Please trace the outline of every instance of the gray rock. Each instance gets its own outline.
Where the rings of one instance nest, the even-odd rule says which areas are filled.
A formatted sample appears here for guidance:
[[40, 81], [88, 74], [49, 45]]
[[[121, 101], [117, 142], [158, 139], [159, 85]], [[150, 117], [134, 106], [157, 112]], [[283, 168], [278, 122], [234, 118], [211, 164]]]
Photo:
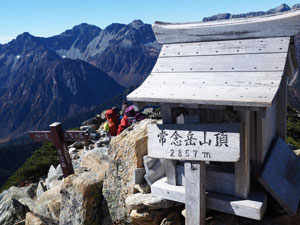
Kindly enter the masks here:
[[103, 146], [104, 145], [108, 145], [110, 141], [111, 138], [109, 137], [104, 137], [100, 138], [96, 143], [96, 146], [99, 147]]
[[25, 193], [25, 189], [24, 189], [17, 187], [14, 186], [12, 187], [8, 190], [6, 191], [1, 200], [0, 203], [1, 205], [1, 203], [6, 201], [6, 200], [14, 198], [14, 199], [19, 200], [21, 198], [30, 198], [30, 196], [29, 195]]
[[155, 197], [150, 194], [147, 194], [137, 193], [127, 197], [125, 201], [127, 207], [132, 210], [133, 209], [137, 210], [144, 209], [165, 209], [173, 207], [176, 205], [176, 202], [171, 201], [157, 197]]
[[83, 147], [83, 146], [82, 142], [79, 142], [77, 141], [73, 143], [73, 144], [67, 147], [71, 148], [82, 149]]
[[32, 183], [34, 184], [30, 184], [27, 188], [26, 186], [25, 192], [29, 197], [33, 199], [34, 198], [36, 197], [36, 193], [38, 185], [37, 183]]
[[45, 181], [46, 181], [46, 184], [45, 184], [48, 190], [50, 188], [49, 184], [55, 180], [61, 180], [63, 177], [63, 175], [60, 165], [59, 165], [56, 170], [52, 164], [51, 167], [49, 169], [48, 176]]
[[71, 225], [92, 224], [101, 224], [101, 217], [100, 213], [101, 207], [101, 194], [102, 182], [98, 179], [97, 175], [92, 172], [82, 172], [84, 173], [72, 175], [66, 178], [62, 187], [61, 193], [62, 199], [60, 211], [60, 216], [59, 220], [61, 225], [66, 225], [73, 224]]
[[26, 213], [30, 211], [28, 207], [24, 205], [17, 200], [13, 198], [10, 198], [0, 204], [0, 225], [11, 225], [25, 219]]
[[134, 185], [135, 192], [138, 193], [138, 192], [143, 194], [147, 194], [151, 192], [150, 186], [146, 183], [141, 183], [143, 184], [138, 184]]
[[18, 201], [29, 208], [31, 212], [32, 211], [35, 209], [35, 201], [31, 198], [20, 198]]
[[26, 214], [26, 216], [25, 225], [58, 225], [58, 221], [50, 219], [40, 215], [33, 213], [30, 212]]
[[47, 190], [45, 186], [44, 186], [42, 182], [39, 182], [38, 187], [36, 193], [37, 198], [39, 198], [41, 195], [43, 193]]
[[72, 147], [70, 148], [69, 149], [69, 154], [75, 153], [79, 152], [78, 151], [76, 148]]

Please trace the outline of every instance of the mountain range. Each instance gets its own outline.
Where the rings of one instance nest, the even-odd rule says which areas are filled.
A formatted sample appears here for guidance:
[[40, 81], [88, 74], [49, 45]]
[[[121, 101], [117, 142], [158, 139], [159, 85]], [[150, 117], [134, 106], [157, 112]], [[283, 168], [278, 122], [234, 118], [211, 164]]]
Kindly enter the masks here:
[[141, 83], [150, 72], [156, 60], [160, 47], [156, 42], [150, 25], [142, 23], [139, 19], [127, 25], [121, 24], [113, 24], [102, 30], [94, 25], [81, 24], [58, 35], [49, 38], [35, 37], [26, 32], [22, 34], [7, 44], [0, 46], [0, 128], [0, 140], [4, 141], [8, 138], [21, 136], [29, 130], [47, 128], [49, 124], [55, 121], [61, 121], [65, 119], [90, 110], [104, 102], [115, 95], [124, 91], [124, 87]]
[[[58, 35], [46, 38], [42, 37], [36, 37], [26, 32], [20, 35], [15, 39], [8, 43], [0, 46], [0, 142], [10, 138], [18, 137], [24, 134], [29, 130], [47, 128], [50, 123], [63, 120], [91, 110], [113, 96], [122, 92], [128, 87], [140, 84], [147, 77], [155, 63], [161, 47], [156, 41], [151, 25], [145, 24], [140, 20], [135, 20], [128, 24], [113, 23], [104, 29], [84, 23], [76, 26]], [[293, 9], [300, 8], [300, 4], [290, 6], [283, 4], [275, 8], [267, 11], [253, 12], [236, 15], [225, 13], [203, 18], [203, 21], [207, 21], [264, 15], [286, 11]], [[298, 76], [294, 83], [289, 89], [289, 102], [296, 108], [300, 109], [300, 80]], [[300, 53], [300, 38], [295, 36], [296, 51]]]

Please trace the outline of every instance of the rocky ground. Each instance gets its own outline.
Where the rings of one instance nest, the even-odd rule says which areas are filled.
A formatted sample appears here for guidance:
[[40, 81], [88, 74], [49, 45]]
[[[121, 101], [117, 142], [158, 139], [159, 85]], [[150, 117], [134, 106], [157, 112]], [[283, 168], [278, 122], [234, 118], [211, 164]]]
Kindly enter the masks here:
[[[146, 119], [130, 127], [118, 136], [110, 138], [100, 125], [99, 120], [95, 118], [84, 122], [82, 129], [88, 129], [94, 140], [90, 143], [75, 143], [68, 148], [71, 156], [75, 174], [63, 179], [61, 167], [55, 168], [51, 166], [47, 175], [40, 179], [39, 183], [29, 185], [25, 187], [12, 187], [0, 194], [0, 225], [24, 224], [29, 225], [74, 225], [85, 224], [89, 225], [98, 224], [108, 225], [117, 224], [150, 225], [177, 225], [184, 224], [184, 205], [152, 196], [148, 183], [134, 184], [134, 169], [143, 167], [143, 158], [147, 153], [147, 124], [159, 122], [154, 119]], [[299, 224], [300, 218], [300, 212], [295, 216], [289, 216], [271, 206], [264, 221], [256, 221], [212, 211], [207, 212], [207, 225], [236, 224], [258, 224]]]

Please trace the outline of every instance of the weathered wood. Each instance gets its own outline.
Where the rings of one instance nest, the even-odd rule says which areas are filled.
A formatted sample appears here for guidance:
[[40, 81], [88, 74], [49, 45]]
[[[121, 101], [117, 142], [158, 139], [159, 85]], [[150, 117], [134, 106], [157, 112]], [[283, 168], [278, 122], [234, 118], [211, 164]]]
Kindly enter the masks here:
[[169, 43], [195, 42], [200, 41], [213, 41], [257, 38], [280, 37], [289, 37], [298, 34], [300, 29], [300, 10], [294, 10], [273, 15], [268, 15], [257, 17], [246, 18], [207, 22], [189, 23], [171, 23], [155, 22], [153, 28], [157, 41], [164, 44]]
[[297, 71], [295, 67], [294, 66], [294, 65], [292, 57], [291, 52], [288, 52], [288, 55], [285, 68], [285, 74], [291, 79], [293, 79], [296, 74]]
[[250, 39], [241, 40], [212, 42], [197, 42], [191, 43], [169, 44], [165, 44], [162, 48], [159, 57], [171, 57], [194, 56], [220, 55], [226, 55], [239, 54], [237, 55], [246, 54], [250, 54], [273, 53], [284, 53], [288, 52], [290, 40], [290, 37], [281, 37], [279, 38]]
[[168, 184], [176, 185], [177, 181], [176, 176], [176, 162], [173, 160], [166, 160], [165, 163], [166, 172], [167, 176], [167, 180]]
[[[254, 166], [254, 177], [255, 179], [261, 174], [264, 161], [270, 147], [273, 141], [276, 136], [276, 118], [278, 118], [279, 119], [277, 114], [276, 113], [276, 109], [277, 103], [267, 110], [268, 112], [264, 118], [263, 119], [259, 112], [257, 113], [256, 120], [256, 158]], [[285, 120], [281, 116], [279, 120]], [[279, 105], [281, 103], [277, 101]]]
[[290, 215], [296, 214], [299, 202], [300, 196], [300, 160], [290, 147], [285, 143], [283, 139], [279, 137], [276, 142], [276, 143], [272, 149], [260, 178], [259, 177], [259, 181], [263, 186]]
[[[222, 165], [206, 164], [206, 185], [205, 187], [206, 191], [210, 191], [234, 196], [235, 194], [235, 181], [234, 168], [226, 164]], [[184, 166], [178, 165], [177, 164], [176, 169], [177, 185], [181, 186], [185, 186], [185, 181]]]
[[[247, 200], [228, 195], [209, 192], [206, 197], [206, 205], [208, 209], [216, 210], [218, 211], [257, 220], [261, 220], [263, 216], [266, 209], [267, 199], [266, 195], [261, 191], [257, 192], [253, 192], [248, 196]], [[166, 178], [162, 178], [154, 183], [151, 187], [151, 191], [152, 195], [174, 201], [185, 203], [185, 187], [181, 186], [176, 186], [167, 184]]]
[[143, 162], [146, 172], [150, 171], [150, 169], [157, 163], [161, 163], [157, 161], [159, 161], [159, 159], [151, 157], [147, 155], [143, 157]]
[[153, 72], [194, 72], [210, 72], [214, 71], [229, 72], [247, 72], [251, 71], [255, 72], [260, 71], [284, 71], [287, 54], [286, 52], [284, 53], [276, 53], [254, 54], [232, 55], [228, 55], [224, 56], [220, 55], [204, 56], [193, 56], [175, 57], [159, 58], [156, 63], [152, 71]]
[[185, 192], [185, 205], [186, 213], [185, 224], [190, 225], [198, 224], [203, 225], [205, 224], [206, 214], [206, 196], [205, 192], [206, 172], [205, 162], [185, 162], [184, 167], [185, 175], [186, 179]]
[[[167, 87], [178, 86], [186, 85], [192, 88], [195, 87], [212, 87], [225, 86], [229, 87], [233, 86], [241, 86], [250, 88], [255, 87], [264, 87], [265, 89], [269, 87], [274, 87], [278, 88], [281, 80], [282, 75], [282, 71], [276, 72], [242, 72], [238, 73], [234, 72], [219, 72], [216, 71], [212, 72], [197, 72], [187, 73], [189, 72], [181, 73], [151, 73], [145, 82], [144, 86], [150, 88], [151, 86], [162, 85]], [[251, 79], [248, 78], [251, 76]]]
[[[171, 160], [167, 159], [165, 161], [165, 165], [167, 180], [168, 183], [171, 184], [176, 185], [176, 175], [175, 162]], [[164, 104], [161, 105], [162, 114], [163, 124], [171, 124], [173, 122], [172, 110], [171, 106]], [[175, 118], [173, 119], [175, 120]]]
[[160, 179], [165, 176], [166, 176], [166, 168], [164, 164], [165, 164], [165, 160], [161, 159], [163, 160], [158, 160], [157, 163], [155, 163], [151, 169], [146, 173], [144, 177], [147, 182], [150, 186], [156, 181]]
[[239, 113], [240, 120], [242, 124], [241, 134], [240, 151], [240, 161], [235, 163], [235, 196], [238, 197], [243, 198], [247, 198], [250, 192], [250, 140], [250, 112], [248, 111], [243, 111]]
[[[251, 86], [253, 87], [245, 86], [226, 86], [225, 81], [223, 86], [217, 86], [213, 85], [209, 86], [194, 86], [170, 85], [166, 86], [158, 85], [157, 86], [151, 85], [146, 85], [147, 82], [129, 95], [126, 97], [130, 100], [143, 101], [150, 101], [157, 102], [157, 101], [169, 103], [197, 104], [212, 105], [227, 105], [238, 106], [269, 107], [271, 106], [279, 86], [276, 80], [272, 83], [277, 86], [268, 86], [267, 88], [262, 86]], [[172, 79], [176, 80], [177, 76]]]
[[[84, 131], [67, 131], [65, 132], [64, 133], [64, 141], [68, 142], [77, 141], [89, 141], [90, 139], [88, 132]], [[31, 139], [38, 142], [53, 142], [53, 140], [52, 133], [49, 131], [30, 131], [29, 134]]]
[[144, 178], [145, 173], [146, 173], [144, 168], [137, 168], [134, 170], [133, 179], [133, 183], [136, 184], [140, 184], [145, 183], [145, 179]]
[[152, 157], [168, 159], [206, 161], [220, 161], [235, 162], [239, 160], [240, 156], [240, 132], [239, 134], [240, 124], [228, 124], [225, 123], [221, 124], [186, 124], [178, 125], [174, 124], [160, 125], [148, 125], [148, 155]]
[[280, 87], [277, 94], [276, 98], [278, 103], [276, 106], [276, 134], [279, 136], [284, 140], [286, 139], [286, 128], [287, 108], [287, 80], [285, 76], [283, 76], [281, 82]]
[[61, 123], [57, 122], [50, 125], [50, 128], [53, 140], [58, 156], [60, 163], [62, 169], [63, 175], [65, 178], [72, 174], [74, 174], [74, 170], [73, 168], [71, 159], [67, 148], [65, 144], [64, 137], [64, 135]]

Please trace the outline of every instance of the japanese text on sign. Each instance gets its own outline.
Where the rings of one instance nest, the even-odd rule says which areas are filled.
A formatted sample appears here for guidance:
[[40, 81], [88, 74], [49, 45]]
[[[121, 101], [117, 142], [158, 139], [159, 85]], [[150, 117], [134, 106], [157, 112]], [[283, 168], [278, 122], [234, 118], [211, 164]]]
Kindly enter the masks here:
[[148, 128], [149, 138], [148, 145], [148, 154], [153, 157], [184, 160], [223, 161], [238, 161], [240, 156], [240, 124], [197, 124], [199, 125], [185, 124], [180, 125], [172, 124], [166, 125], [150, 125]]

